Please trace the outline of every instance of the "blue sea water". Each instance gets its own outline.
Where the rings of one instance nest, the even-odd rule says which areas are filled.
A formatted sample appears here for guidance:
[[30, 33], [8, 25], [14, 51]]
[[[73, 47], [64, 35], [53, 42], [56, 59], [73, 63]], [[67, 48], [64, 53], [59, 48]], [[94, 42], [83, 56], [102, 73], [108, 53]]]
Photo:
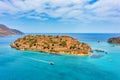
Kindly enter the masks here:
[[[17, 50], [10, 47], [9, 45], [13, 42], [18, 38], [24, 36], [12, 36], [0, 37], [0, 80], [120, 80], [120, 45], [118, 45], [110, 44], [106, 42], [108, 38], [120, 36], [120, 34], [82, 34], [74, 33], [68, 34], [64, 33], [58, 34], [52, 34], [52, 33], [49, 35], [66, 35], [71, 36], [78, 39], [81, 42], [85, 42], [89, 44], [93, 49], [96, 48], [102, 49], [108, 52], [108, 54], [107, 54], [100, 52], [95, 52], [91, 54], [98, 54], [103, 55], [102, 57], [98, 58], [93, 58], [90, 56], [82, 56], [62, 55], [58, 55], [50, 54], [42, 52], [22, 51]], [[50, 65], [49, 62], [51, 61], [55, 63], [54, 65]], [[97, 43], [97, 41], [100, 41], [100, 43]], [[48, 35], [50, 34], [45, 34]]]

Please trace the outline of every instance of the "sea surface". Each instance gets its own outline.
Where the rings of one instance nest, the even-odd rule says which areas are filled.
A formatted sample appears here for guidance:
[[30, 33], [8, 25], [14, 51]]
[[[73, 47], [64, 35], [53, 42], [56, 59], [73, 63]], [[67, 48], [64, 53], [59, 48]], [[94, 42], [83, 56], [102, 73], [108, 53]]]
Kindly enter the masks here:
[[[45, 35], [66, 35], [71, 36], [78, 39], [81, 42], [85, 42], [89, 44], [92, 48], [93, 49], [101, 49], [107, 52], [108, 53], [102, 52], [94, 52], [90, 55], [92, 56], [83, 56], [63, 55], [57, 55], [41, 52], [25, 51], [21, 51], [11, 48], [10, 45], [13, 42], [18, 38], [22, 37], [25, 35], [0, 37], [0, 80], [120, 80], [120, 45], [111, 44], [107, 43], [107, 40], [108, 38], [120, 36], [120, 34], [91, 34], [73, 33], [69, 33], [71, 34], [65, 33], [56, 34], [52, 33], [50, 34], [46, 33]], [[91, 57], [94, 55], [100, 55], [100, 57]], [[54, 65], [50, 65], [49, 63], [54, 61]], [[97, 42], [100, 41], [99, 43]]]

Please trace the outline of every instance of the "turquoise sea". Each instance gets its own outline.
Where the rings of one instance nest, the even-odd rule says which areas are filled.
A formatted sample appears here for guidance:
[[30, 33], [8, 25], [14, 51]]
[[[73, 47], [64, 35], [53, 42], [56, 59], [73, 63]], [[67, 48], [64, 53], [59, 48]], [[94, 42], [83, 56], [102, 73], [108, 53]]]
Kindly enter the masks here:
[[[96, 58], [94, 58], [90, 56], [82, 56], [62, 55], [58, 55], [50, 54], [42, 52], [22, 51], [17, 50], [10, 47], [9, 45], [13, 42], [18, 38], [23, 36], [25, 35], [0, 37], [0, 80], [120, 80], [120, 45], [110, 44], [106, 42], [108, 38], [120, 36], [120, 34], [85, 34], [73, 33], [69, 34], [65, 33], [57, 34], [52, 34], [51, 32], [51, 35], [68, 35], [78, 39], [79, 41], [84, 42], [85, 42], [91, 45], [93, 49], [102, 49], [108, 52], [107, 54], [106, 54], [102, 52], [95, 52], [91, 54], [96, 55], [102, 55], [102, 57]], [[54, 65], [50, 65], [49, 62], [51, 61], [55, 63]], [[100, 41], [100, 43], [96, 42], [99, 41]], [[50, 34], [45, 34], [48, 35]]]

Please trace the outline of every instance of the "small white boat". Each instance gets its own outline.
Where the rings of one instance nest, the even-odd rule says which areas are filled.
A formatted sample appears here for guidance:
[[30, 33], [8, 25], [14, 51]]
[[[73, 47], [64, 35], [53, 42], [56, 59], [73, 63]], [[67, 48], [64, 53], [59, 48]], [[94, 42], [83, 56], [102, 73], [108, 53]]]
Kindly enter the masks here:
[[53, 65], [54, 65], [54, 62], [51, 62], [48, 64]]

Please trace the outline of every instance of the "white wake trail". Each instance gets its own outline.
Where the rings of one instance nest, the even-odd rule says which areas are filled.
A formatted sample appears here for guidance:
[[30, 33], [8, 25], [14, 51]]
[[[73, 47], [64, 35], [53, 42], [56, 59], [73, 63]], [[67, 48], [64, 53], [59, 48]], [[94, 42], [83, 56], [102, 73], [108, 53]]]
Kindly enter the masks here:
[[25, 58], [33, 60], [39, 62], [47, 63], [50, 64], [50, 62], [48, 61], [37, 59], [30, 57], [23, 57]]

